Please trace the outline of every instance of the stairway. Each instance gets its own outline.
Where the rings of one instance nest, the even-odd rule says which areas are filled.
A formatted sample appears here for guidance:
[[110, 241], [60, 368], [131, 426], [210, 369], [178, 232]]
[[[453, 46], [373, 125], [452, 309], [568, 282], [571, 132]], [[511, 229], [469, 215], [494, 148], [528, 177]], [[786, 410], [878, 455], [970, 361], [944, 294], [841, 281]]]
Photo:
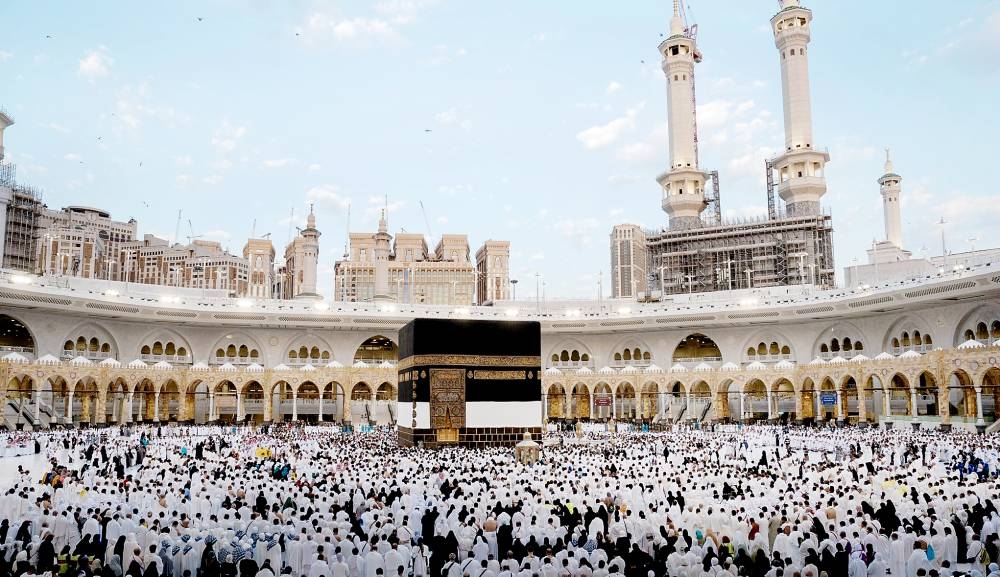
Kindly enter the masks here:
[[707, 416], [710, 411], [712, 405], [712, 401], [709, 401], [706, 405], [698, 419], [698, 422], [704, 422]]

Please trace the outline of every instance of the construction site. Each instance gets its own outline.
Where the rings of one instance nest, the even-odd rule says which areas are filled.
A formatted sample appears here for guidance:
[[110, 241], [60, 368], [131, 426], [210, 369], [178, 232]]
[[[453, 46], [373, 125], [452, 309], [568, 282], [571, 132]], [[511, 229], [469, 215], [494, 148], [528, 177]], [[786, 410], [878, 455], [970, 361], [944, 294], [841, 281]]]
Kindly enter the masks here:
[[824, 170], [830, 154], [813, 145], [807, 51], [812, 12], [796, 4], [784, 7], [770, 20], [780, 63], [785, 127], [785, 150], [765, 163], [768, 213], [754, 218], [723, 220], [719, 172], [700, 169], [695, 66], [703, 60], [697, 42], [698, 24], [689, 25], [681, 3], [675, 0], [670, 35], [658, 45], [667, 86], [670, 168], [656, 179], [662, 190], [661, 207], [668, 216], [668, 227], [647, 231], [630, 224], [615, 225], [611, 235], [611, 262], [614, 297], [653, 300], [664, 295], [806, 284], [826, 288], [834, 286], [835, 277], [831, 215], [820, 206], [826, 188]]
[[7, 269], [35, 273], [37, 268], [37, 236], [41, 212], [44, 206], [41, 199], [41, 191], [32, 187], [18, 184], [16, 180], [16, 171], [13, 165], [0, 162], [0, 204], [5, 204], [6, 211], [0, 231], [3, 235], [2, 268]]

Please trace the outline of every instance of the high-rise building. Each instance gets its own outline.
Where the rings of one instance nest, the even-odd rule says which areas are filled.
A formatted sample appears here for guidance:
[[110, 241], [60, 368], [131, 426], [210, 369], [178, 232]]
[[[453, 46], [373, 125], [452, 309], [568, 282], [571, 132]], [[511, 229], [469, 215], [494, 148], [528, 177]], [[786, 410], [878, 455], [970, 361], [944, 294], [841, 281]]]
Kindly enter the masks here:
[[226, 252], [218, 241], [195, 240], [189, 245], [171, 244], [166, 240], [148, 234], [140, 241], [122, 243], [119, 255], [119, 267], [122, 272], [121, 281], [186, 288], [227, 290], [232, 296], [246, 296], [248, 292], [248, 268], [246, 259]]
[[476, 304], [483, 305], [509, 299], [509, 261], [510, 245], [509, 241], [486, 240], [476, 253], [477, 286], [476, 293]]
[[77, 206], [71, 206], [58, 210], [43, 209], [40, 216], [37, 249], [37, 260], [40, 274], [75, 276], [94, 279], [113, 279], [121, 277], [116, 268], [119, 262], [118, 255], [123, 244], [136, 241], [137, 223], [133, 218], [127, 222], [114, 221], [108, 212], [93, 208]]
[[[426, 241], [422, 235], [409, 233], [389, 234], [384, 212], [376, 232], [350, 233], [347, 257], [335, 263], [335, 300], [354, 302], [389, 302], [467, 306], [475, 303], [484, 303], [492, 299], [476, 297], [476, 277], [478, 273], [470, 259], [470, 251], [467, 235], [449, 234], [442, 235], [433, 252], [429, 252]], [[501, 294], [507, 284], [509, 243], [502, 241], [488, 241], [477, 253], [477, 265], [481, 256], [489, 255], [492, 259], [486, 273], [493, 289], [492, 295]], [[500, 268], [495, 268], [498, 258]]]
[[274, 284], [274, 266], [275, 250], [269, 238], [250, 238], [243, 249], [243, 258], [247, 261], [248, 275], [248, 288], [245, 296], [261, 299], [272, 299]]
[[645, 233], [638, 225], [624, 224], [614, 226], [611, 236], [611, 262], [612, 298], [637, 298], [639, 294], [647, 291], [647, 281], [649, 252], [646, 245]]
[[[807, 50], [812, 13], [796, 0], [782, 0], [781, 11], [770, 21], [780, 56], [787, 150], [765, 164], [768, 187], [768, 214], [757, 218], [723, 221], [717, 172], [711, 172], [714, 187], [710, 196], [704, 188], [709, 175], [699, 166], [694, 67], [703, 57], [696, 43], [695, 28], [686, 25], [679, 1], [675, 1], [669, 36], [659, 47], [667, 80], [670, 168], [657, 179], [662, 189], [662, 207], [669, 217], [668, 227], [644, 231], [647, 254], [645, 275], [638, 277], [637, 249], [632, 245], [623, 253], [623, 235], [639, 236], [634, 229], [615, 227], [611, 236], [613, 295], [617, 297], [712, 291], [803, 284], [831, 287], [835, 284], [831, 217], [821, 209], [820, 200], [826, 190], [824, 169], [830, 155], [815, 148], [812, 136]], [[714, 207], [708, 214], [701, 214], [709, 205]], [[784, 204], [775, 199], [775, 190]]]

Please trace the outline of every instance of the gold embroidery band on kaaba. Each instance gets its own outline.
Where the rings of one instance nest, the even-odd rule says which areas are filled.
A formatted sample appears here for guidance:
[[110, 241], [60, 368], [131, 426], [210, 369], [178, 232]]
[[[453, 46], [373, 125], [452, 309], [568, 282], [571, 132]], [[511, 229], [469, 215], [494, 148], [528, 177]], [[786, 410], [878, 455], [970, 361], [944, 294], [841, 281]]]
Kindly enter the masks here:
[[432, 355], [416, 355], [400, 360], [396, 368], [401, 372], [416, 366], [447, 366], [470, 367], [541, 367], [541, 356], [508, 356], [440, 354]]
[[475, 370], [471, 372], [471, 378], [474, 380], [523, 380], [527, 379], [527, 372], [522, 370]]

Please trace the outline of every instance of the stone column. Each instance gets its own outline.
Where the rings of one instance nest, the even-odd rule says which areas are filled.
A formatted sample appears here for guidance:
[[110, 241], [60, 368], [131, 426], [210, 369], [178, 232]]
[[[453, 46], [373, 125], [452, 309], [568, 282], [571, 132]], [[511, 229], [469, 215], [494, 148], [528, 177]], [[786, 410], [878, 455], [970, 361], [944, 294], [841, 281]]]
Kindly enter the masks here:
[[776, 418], [775, 402], [774, 400], [773, 393], [768, 392], [766, 398], [767, 398], [768, 412], [768, 419], [772, 420]]
[[297, 404], [297, 393], [294, 389], [292, 392], [292, 421], [298, 421]]
[[343, 420], [349, 424], [351, 420], [351, 401], [349, 397], [345, 395], [343, 399]]
[[692, 401], [692, 396], [689, 390], [686, 396], [686, 410], [685, 414], [687, 419], [693, 419], [694, 417], [693, 410], [694, 412]]
[[845, 399], [843, 395], [842, 390], [838, 389], [836, 392], [836, 419], [840, 421], [845, 421], [848, 413], [846, 404]]
[[81, 400], [81, 421], [90, 425], [91, 421], [91, 405], [92, 399], [89, 395], [85, 395]]
[[160, 420], [160, 403], [161, 393], [158, 391], [154, 393], [153, 410], [153, 421], [158, 423]]
[[564, 402], [565, 402], [563, 414], [565, 419], [571, 419], [575, 417], [575, 416], [572, 412], [571, 394], [568, 389], [565, 389], [565, 397]]
[[612, 403], [611, 416], [612, 419], [617, 419], [618, 410], [617, 403], [617, 399], [616, 395], [613, 390], [611, 394], [612, 399]]
[[739, 394], [739, 402], [740, 412], [739, 421], [744, 421], [746, 418], [745, 395], [745, 393], [741, 392]]
[[263, 406], [263, 422], [268, 423], [273, 421], [273, 396], [265, 393], [265, 396]]
[[595, 418], [596, 412], [596, 394], [590, 394], [590, 417], [591, 419]]
[[[321, 422], [323, 421], [324, 400], [323, 395], [324, 391], [320, 389], [319, 393], [318, 410], [318, 421]], [[399, 421], [399, 417], [397, 414], [397, 422]]]
[[938, 405], [938, 413], [941, 420], [942, 424], [951, 424], [951, 418], [950, 411], [949, 390], [947, 387], [938, 387], [937, 391]]
[[215, 411], [215, 395], [213, 391], [209, 395], [209, 402], [208, 421], [212, 421], [216, 420]]
[[867, 422], [867, 397], [866, 392], [864, 386], [857, 388], [858, 395], [859, 422]]
[[68, 425], [72, 425], [73, 421], [73, 409], [74, 393], [70, 391], [67, 397], [65, 409], [65, 423]]
[[40, 405], [41, 401], [40, 390], [40, 385], [37, 385], [33, 391], [34, 411], [34, 420], [36, 424], [36, 427], [40, 426]]
[[815, 399], [815, 411], [814, 420], [818, 422], [822, 419], [823, 414], [822, 407], [822, 392], [823, 391], [819, 390], [814, 391]]
[[236, 397], [236, 417], [237, 423], [241, 423], [244, 419], [244, 412], [243, 401], [241, 393], [237, 390]]
[[916, 422], [918, 414], [917, 405], [917, 394], [915, 388], [910, 388], [910, 411], [912, 419]]
[[891, 400], [892, 396], [891, 389], [884, 389], [883, 387], [882, 393], [883, 413], [885, 417], [891, 417], [892, 415]]
[[982, 426], [980, 425], [985, 425], [982, 406], [982, 388], [978, 386], [975, 387], [976, 399], [976, 417], [977, 419], [976, 424]]
[[107, 420], [106, 416], [107, 392], [99, 390], [95, 409], [96, 411], [97, 424], [106, 424]]

